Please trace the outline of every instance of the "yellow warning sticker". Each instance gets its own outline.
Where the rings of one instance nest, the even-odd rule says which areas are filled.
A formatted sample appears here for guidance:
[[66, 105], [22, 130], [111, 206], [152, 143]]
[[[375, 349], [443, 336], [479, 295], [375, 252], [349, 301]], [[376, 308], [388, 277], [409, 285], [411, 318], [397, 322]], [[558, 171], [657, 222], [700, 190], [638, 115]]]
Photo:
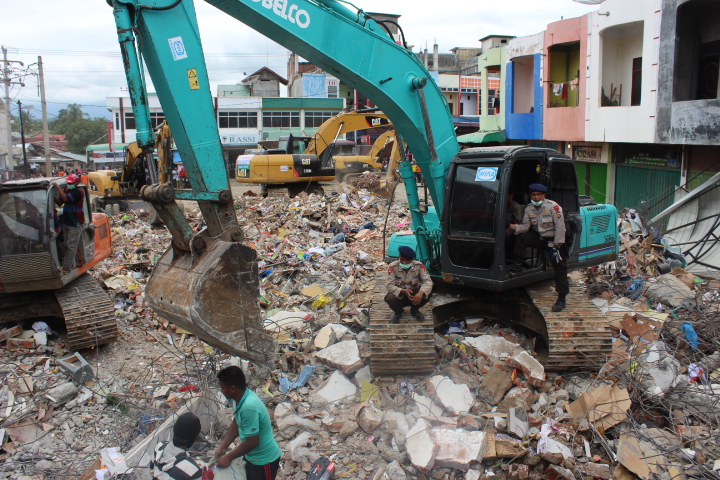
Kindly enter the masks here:
[[198, 82], [197, 70], [193, 68], [188, 70], [188, 78], [191, 90], [192, 89], [199, 89], [200, 87], [199, 80]]

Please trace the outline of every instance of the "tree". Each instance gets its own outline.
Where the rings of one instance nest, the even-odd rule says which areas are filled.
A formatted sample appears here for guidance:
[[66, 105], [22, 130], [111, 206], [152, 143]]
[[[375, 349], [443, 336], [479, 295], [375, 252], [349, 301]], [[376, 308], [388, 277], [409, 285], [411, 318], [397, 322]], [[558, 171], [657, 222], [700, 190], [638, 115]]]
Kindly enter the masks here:
[[[42, 121], [36, 118], [32, 115], [30, 110], [26, 110], [23, 105], [22, 117], [24, 130], [26, 138], [42, 133]], [[13, 121], [11, 128], [12, 131], [20, 133], [20, 122], [18, 116], [12, 113], [17, 113], [17, 104], [14, 104], [12, 108], [11, 117]]]
[[51, 123], [50, 128], [51, 133], [56, 134], [65, 135], [68, 142], [68, 148], [71, 152], [79, 154], [84, 154], [87, 146], [103, 138], [107, 133], [107, 120], [101, 117], [90, 119], [88, 114], [84, 113], [79, 104], [69, 104], [66, 109], [61, 109], [56, 119]]

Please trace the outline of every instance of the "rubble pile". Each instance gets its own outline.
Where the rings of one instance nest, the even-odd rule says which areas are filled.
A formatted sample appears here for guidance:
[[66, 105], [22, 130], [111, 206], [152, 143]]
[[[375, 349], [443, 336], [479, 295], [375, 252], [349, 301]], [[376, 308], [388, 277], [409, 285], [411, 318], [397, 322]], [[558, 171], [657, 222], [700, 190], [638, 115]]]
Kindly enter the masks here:
[[[114, 298], [121, 336], [113, 345], [81, 352], [64, 352], [62, 336], [52, 333], [53, 325], [21, 326], [0, 333], [3, 350], [0, 425], [4, 444], [0, 454], [0, 478], [50, 478], [81, 475], [108, 446], [127, 453], [199, 393], [216, 387], [215, 371], [230, 363], [244, 366], [253, 389], [268, 406], [283, 453], [279, 478], [305, 479], [314, 461], [325, 455], [338, 464], [335, 476], [354, 480], [465, 479], [634, 479], [717, 478], [720, 467], [720, 427], [717, 416], [720, 386], [718, 283], [674, 268], [664, 273], [657, 266], [667, 261], [646, 232], [624, 229], [622, 256], [615, 262], [572, 274], [605, 313], [613, 338], [613, 355], [593, 372], [548, 372], [534, 352], [535, 341], [497, 319], [478, 317], [444, 325], [435, 333], [436, 371], [428, 377], [374, 377], [370, 369], [370, 337], [366, 330], [376, 271], [384, 271], [382, 234], [407, 231], [410, 223], [405, 204], [390, 204], [368, 189], [345, 186], [342, 191], [285, 198], [243, 195], [236, 199], [236, 212], [249, 244], [259, 252], [260, 301], [266, 313], [265, 330], [279, 342], [277, 362], [269, 372], [211, 348], [192, 335], [157, 317], [145, 304], [144, 289], [150, 271], [171, 238], [166, 229], [149, 226], [146, 212], [134, 211], [113, 216], [114, 255], [93, 271]], [[232, 418], [230, 409], [221, 410], [195, 455], [206, 462]], [[195, 230], [204, 227], [198, 210], [188, 204], [184, 210]]]

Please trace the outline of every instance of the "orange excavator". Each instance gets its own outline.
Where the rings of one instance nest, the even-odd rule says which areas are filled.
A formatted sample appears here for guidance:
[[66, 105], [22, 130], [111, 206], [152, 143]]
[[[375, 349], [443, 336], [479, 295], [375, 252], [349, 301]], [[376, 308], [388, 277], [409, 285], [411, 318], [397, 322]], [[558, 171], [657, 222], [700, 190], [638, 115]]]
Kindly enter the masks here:
[[[56, 181], [64, 188], [65, 178], [40, 178], [25, 180], [11, 181], [0, 184], [0, 325], [4, 326], [41, 318], [54, 317], [63, 318], [67, 327], [69, 349], [76, 350], [108, 343], [118, 337], [113, 302], [97, 281], [87, 271], [113, 253], [110, 224], [106, 214], [91, 212], [87, 186], [78, 185], [85, 192], [83, 209], [86, 213], [80, 244], [76, 252], [66, 252], [59, 230], [55, 199], [58, 195], [57, 188], [52, 182]], [[64, 274], [61, 268], [64, 255], [78, 255], [78, 267]]]

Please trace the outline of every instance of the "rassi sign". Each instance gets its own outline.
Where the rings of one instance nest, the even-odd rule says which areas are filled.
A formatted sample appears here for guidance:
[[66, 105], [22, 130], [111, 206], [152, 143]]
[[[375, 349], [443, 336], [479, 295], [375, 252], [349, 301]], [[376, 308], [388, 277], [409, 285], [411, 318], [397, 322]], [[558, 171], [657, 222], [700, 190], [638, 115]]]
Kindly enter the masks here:
[[289, 0], [252, 0], [256, 3], [261, 2], [261, 5], [265, 8], [271, 10], [277, 15], [291, 23], [295, 23], [302, 28], [307, 28], [310, 24], [310, 17], [307, 11], [299, 8], [296, 4], [291, 4]]

